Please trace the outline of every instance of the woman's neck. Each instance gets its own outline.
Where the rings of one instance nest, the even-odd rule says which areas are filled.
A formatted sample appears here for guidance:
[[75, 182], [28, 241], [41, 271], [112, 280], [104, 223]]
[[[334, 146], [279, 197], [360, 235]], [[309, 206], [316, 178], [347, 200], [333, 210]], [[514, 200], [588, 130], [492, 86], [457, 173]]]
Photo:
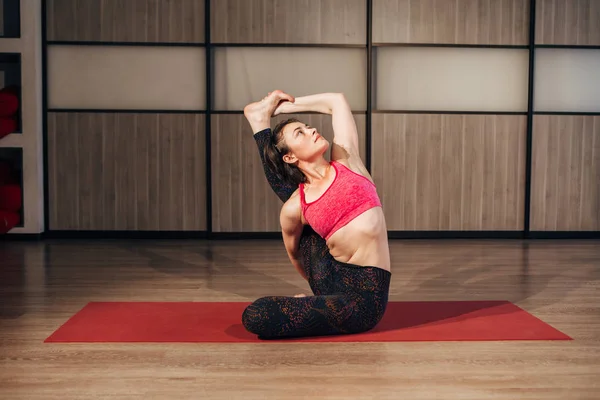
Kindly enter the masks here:
[[331, 165], [325, 158], [321, 158], [315, 162], [307, 162], [302, 165], [298, 165], [299, 169], [303, 172], [307, 179], [309, 185], [316, 184], [325, 179], [328, 175]]

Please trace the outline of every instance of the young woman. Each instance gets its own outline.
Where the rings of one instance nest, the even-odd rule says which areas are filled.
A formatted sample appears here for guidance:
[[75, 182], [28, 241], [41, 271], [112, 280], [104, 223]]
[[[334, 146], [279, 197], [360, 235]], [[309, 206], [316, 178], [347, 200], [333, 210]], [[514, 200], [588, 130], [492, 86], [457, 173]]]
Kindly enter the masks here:
[[[253, 130], [268, 181], [273, 189], [284, 202], [280, 216], [284, 244], [290, 260], [299, 273], [308, 281], [314, 296], [294, 297], [271, 296], [258, 299], [243, 312], [242, 321], [246, 329], [263, 339], [357, 333], [370, 330], [378, 324], [386, 309], [391, 273], [386, 224], [378, 195], [372, 179], [360, 158], [356, 125], [348, 103], [342, 94], [327, 93], [295, 98], [280, 91], [275, 91], [260, 101], [245, 106], [244, 113]], [[280, 123], [271, 131], [270, 120], [274, 115], [316, 111], [331, 115], [334, 133], [330, 163], [323, 157], [330, 145], [316, 130], [296, 119], [288, 119]]]

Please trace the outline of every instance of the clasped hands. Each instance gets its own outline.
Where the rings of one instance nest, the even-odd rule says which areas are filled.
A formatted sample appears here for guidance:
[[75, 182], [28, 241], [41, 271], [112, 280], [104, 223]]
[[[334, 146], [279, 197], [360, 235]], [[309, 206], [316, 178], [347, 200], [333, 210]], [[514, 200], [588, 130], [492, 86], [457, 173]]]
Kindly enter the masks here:
[[280, 114], [289, 113], [293, 112], [292, 106], [295, 101], [294, 97], [280, 90], [276, 90], [270, 93], [261, 100], [269, 104], [269, 109], [272, 110], [271, 117], [276, 116]]

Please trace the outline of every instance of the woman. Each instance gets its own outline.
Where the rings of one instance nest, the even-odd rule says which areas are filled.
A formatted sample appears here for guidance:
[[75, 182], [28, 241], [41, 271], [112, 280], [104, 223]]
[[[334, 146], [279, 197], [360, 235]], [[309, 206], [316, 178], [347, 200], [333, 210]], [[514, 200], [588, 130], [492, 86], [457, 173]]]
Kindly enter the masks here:
[[[276, 90], [261, 101], [245, 106], [244, 113], [253, 130], [268, 181], [274, 190], [284, 203], [280, 216], [284, 244], [290, 260], [299, 273], [308, 281], [315, 296], [295, 297], [272, 296], [258, 299], [243, 312], [242, 321], [247, 330], [263, 339], [357, 333], [370, 330], [381, 320], [386, 308], [391, 275], [387, 231], [381, 205], [372, 180], [359, 155], [357, 128], [349, 105], [342, 94], [328, 93], [295, 98]], [[331, 114], [334, 134], [330, 163], [323, 157], [330, 145], [316, 130], [295, 119], [282, 120], [271, 132], [270, 121], [271, 116], [301, 112], [317, 112]]]

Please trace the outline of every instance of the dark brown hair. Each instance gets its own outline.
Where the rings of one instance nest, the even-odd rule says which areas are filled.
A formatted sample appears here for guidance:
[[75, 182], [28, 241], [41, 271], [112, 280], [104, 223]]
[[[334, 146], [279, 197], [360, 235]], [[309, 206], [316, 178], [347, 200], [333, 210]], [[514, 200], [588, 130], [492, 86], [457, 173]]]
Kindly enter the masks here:
[[285, 126], [291, 123], [302, 122], [294, 118], [289, 118], [278, 123], [275, 127], [272, 132], [271, 140], [265, 144], [264, 152], [265, 154], [265, 160], [268, 168], [285, 182], [294, 186], [297, 186], [301, 183], [306, 182], [306, 177], [299, 168], [295, 165], [288, 163], [283, 160], [283, 156], [289, 152], [289, 149], [284, 141], [283, 130]]

